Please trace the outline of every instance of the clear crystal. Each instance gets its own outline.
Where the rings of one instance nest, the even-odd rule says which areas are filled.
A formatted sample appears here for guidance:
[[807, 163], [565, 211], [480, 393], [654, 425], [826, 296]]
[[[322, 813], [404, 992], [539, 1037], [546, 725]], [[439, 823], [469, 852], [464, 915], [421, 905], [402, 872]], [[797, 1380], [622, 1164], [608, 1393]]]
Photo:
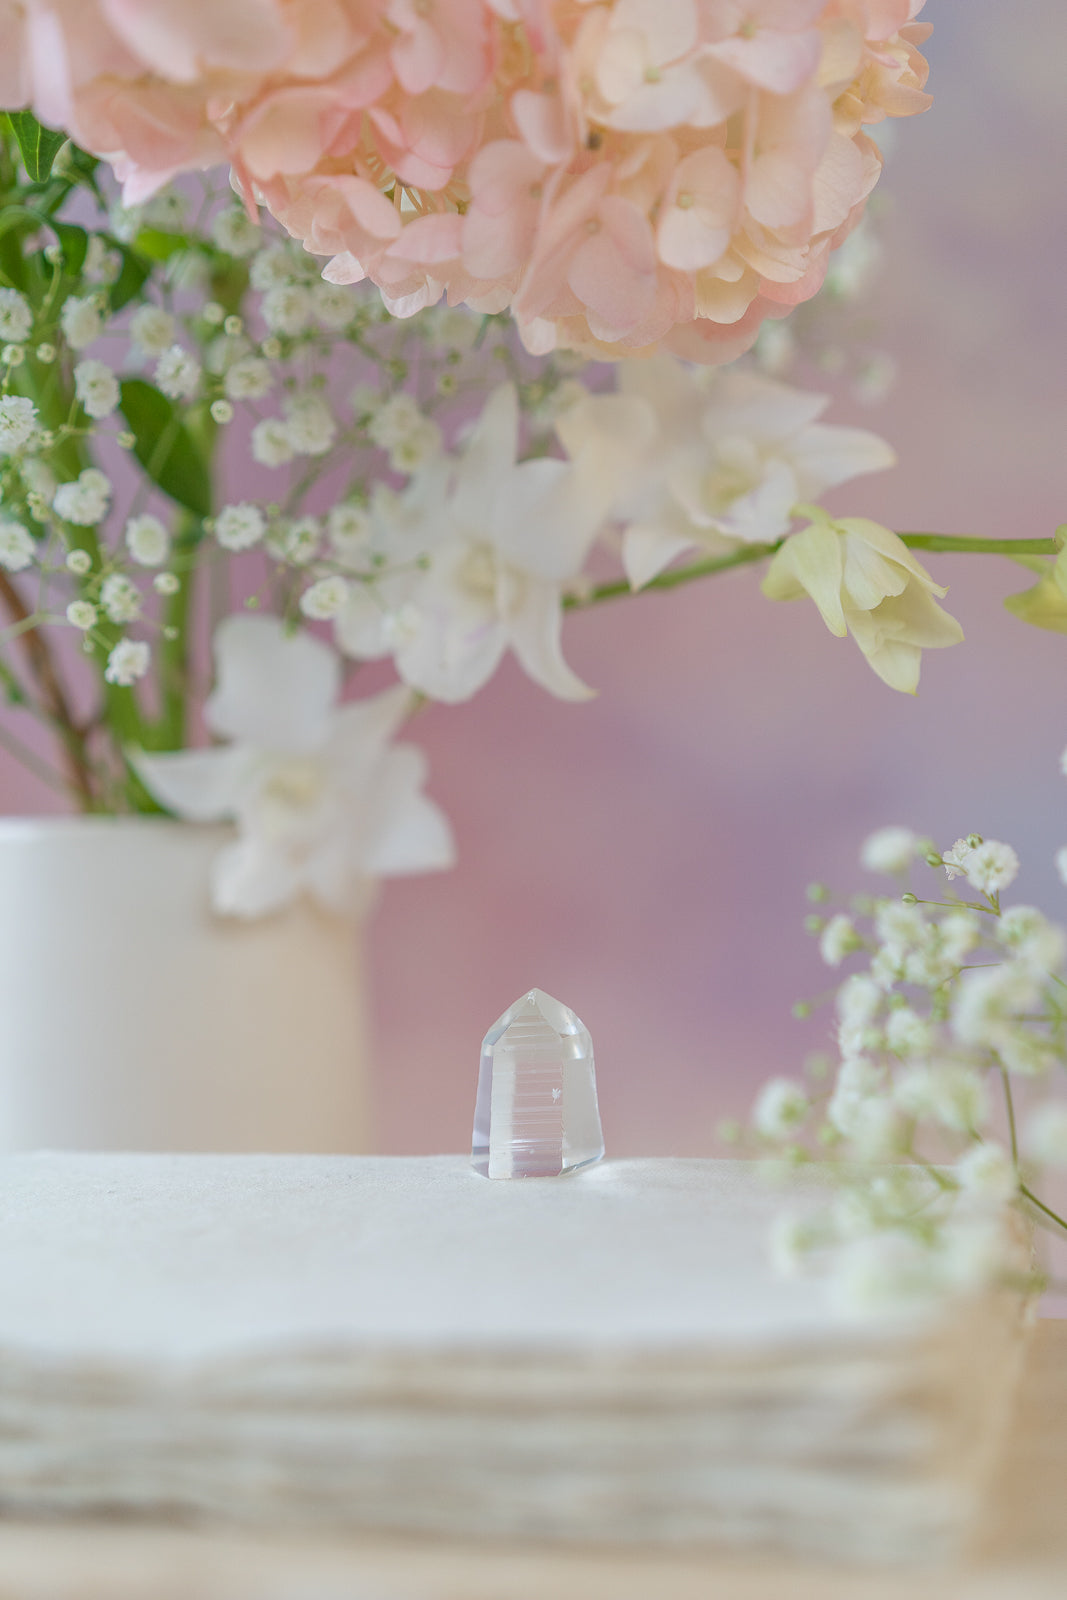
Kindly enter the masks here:
[[472, 1163], [477, 1171], [492, 1179], [558, 1176], [599, 1160], [605, 1152], [597, 1099], [593, 1050], [590, 1034], [573, 1011], [536, 988], [515, 1002], [490, 1029], [483, 1040], [473, 1136]]

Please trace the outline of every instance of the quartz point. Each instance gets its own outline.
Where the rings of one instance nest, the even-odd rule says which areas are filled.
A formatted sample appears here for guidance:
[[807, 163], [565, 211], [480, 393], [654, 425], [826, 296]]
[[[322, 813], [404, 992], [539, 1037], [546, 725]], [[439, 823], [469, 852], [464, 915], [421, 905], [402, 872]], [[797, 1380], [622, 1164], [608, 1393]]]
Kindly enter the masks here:
[[605, 1151], [598, 1107], [592, 1042], [587, 1029], [573, 1011], [540, 990], [532, 989], [518, 1000], [491, 1026], [482, 1043], [471, 1165], [489, 1179], [560, 1176], [600, 1160]]

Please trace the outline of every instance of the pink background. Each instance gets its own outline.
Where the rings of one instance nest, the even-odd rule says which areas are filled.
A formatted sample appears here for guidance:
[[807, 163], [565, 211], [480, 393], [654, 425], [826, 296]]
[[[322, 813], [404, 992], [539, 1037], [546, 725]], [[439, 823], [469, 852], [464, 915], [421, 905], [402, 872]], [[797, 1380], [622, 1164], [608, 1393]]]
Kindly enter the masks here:
[[[1001, 559], [931, 557], [968, 643], [926, 657], [918, 699], [895, 694], [874, 678], [851, 642], [831, 638], [811, 605], [770, 605], [749, 573], [672, 595], [621, 601], [568, 622], [567, 655], [600, 698], [579, 708], [553, 701], [510, 666], [471, 704], [427, 711], [413, 731], [431, 756], [431, 788], [453, 819], [462, 859], [455, 873], [389, 885], [367, 933], [374, 1007], [378, 1147], [389, 1152], [460, 1149], [469, 1141], [479, 1042], [485, 1029], [518, 994], [535, 983], [575, 1007], [594, 1034], [607, 1145], [612, 1153], [708, 1153], [718, 1117], [745, 1109], [761, 1076], [797, 1069], [805, 1053], [825, 1043], [827, 1021], [795, 1022], [791, 1002], [826, 985], [803, 922], [805, 884], [819, 876], [847, 891], [860, 887], [855, 850], [871, 828], [900, 820], [948, 842], [971, 829], [1013, 841], [1025, 860], [1018, 894], [1065, 918], [1067, 895], [1052, 871], [1052, 851], [1067, 840], [1067, 788], [1057, 766], [1067, 735], [1067, 639], [1025, 628], [1001, 610], [1001, 599], [1029, 576]], [[881, 225], [886, 261], [872, 300], [879, 342], [898, 358], [901, 376], [888, 402], [870, 411], [842, 398], [829, 420], [873, 426], [897, 446], [901, 466], [837, 494], [836, 507], [904, 529], [1045, 537], [1065, 517], [1063, 379], [1067, 333], [1060, 270], [1067, 204], [1062, 178], [1062, 62], [1067, 56], [1067, 14], [1057, 0], [1030, 0], [1021, 14], [995, 0], [928, 0], [934, 110], [899, 128], [886, 185], [893, 202]], [[7, 812], [53, 808], [52, 799], [6, 762], [0, 803]]]

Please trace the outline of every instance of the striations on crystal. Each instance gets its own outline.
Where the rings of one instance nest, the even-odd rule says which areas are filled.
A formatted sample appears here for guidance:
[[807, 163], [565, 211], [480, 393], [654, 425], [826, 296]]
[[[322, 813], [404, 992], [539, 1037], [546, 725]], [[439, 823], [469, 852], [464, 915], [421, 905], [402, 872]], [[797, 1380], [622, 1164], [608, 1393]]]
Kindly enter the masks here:
[[599, 1160], [605, 1153], [597, 1100], [593, 1048], [589, 1032], [572, 1010], [535, 988], [516, 1001], [490, 1028], [482, 1045], [471, 1162], [480, 1174], [495, 1179], [560, 1176]]

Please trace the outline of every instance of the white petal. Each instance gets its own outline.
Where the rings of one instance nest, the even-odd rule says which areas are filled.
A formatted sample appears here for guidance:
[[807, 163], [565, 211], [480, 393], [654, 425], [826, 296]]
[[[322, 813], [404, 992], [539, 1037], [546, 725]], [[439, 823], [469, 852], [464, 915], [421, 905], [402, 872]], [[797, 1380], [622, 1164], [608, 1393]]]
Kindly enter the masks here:
[[846, 534], [862, 540], [889, 560], [897, 563], [917, 578], [932, 593], [944, 597], [948, 590], [935, 582], [925, 567], [896, 533], [871, 519], [846, 517], [836, 520], [836, 525]]
[[480, 534], [491, 517], [492, 503], [499, 478], [513, 467], [518, 449], [519, 410], [517, 392], [512, 384], [506, 383], [499, 386], [490, 396], [466, 443], [456, 479], [452, 507], [455, 524], [461, 535]]
[[561, 648], [562, 614], [559, 589], [556, 585], [531, 579], [525, 584], [520, 606], [509, 618], [508, 630], [512, 647], [521, 664], [530, 677], [552, 693], [564, 699], [581, 700], [593, 697], [596, 692], [583, 683], [564, 661]]
[[325, 740], [340, 686], [341, 669], [338, 658], [326, 645], [306, 632], [287, 634], [279, 619], [238, 615], [226, 619], [216, 631], [214, 644], [217, 669], [217, 685], [205, 707], [205, 720], [212, 731], [260, 748], [280, 752], [302, 752], [317, 748]]
[[391, 653], [391, 644], [387, 636], [387, 613], [382, 599], [374, 586], [356, 582], [351, 587], [345, 606], [335, 619], [334, 634], [338, 647], [347, 655], [359, 660], [378, 659]]
[[[662, 353], [650, 358], [623, 362], [618, 375], [619, 394], [645, 402], [654, 417], [659, 417], [662, 426], [669, 428], [675, 420], [694, 418], [703, 398], [688, 368], [674, 357]], [[567, 422], [573, 414], [569, 411], [563, 420]], [[611, 397], [593, 397], [602, 400]]]
[[489, 680], [507, 648], [507, 635], [494, 597], [473, 596], [463, 588], [462, 569], [473, 553], [471, 546], [452, 540], [435, 553], [432, 564], [409, 606], [412, 629], [395, 648], [394, 663], [403, 681], [432, 697], [452, 704], [469, 698]]
[[226, 748], [182, 751], [169, 753], [127, 752], [130, 763], [153, 797], [178, 817], [197, 822], [218, 821], [234, 815], [248, 789], [256, 755], [246, 747], [236, 745]]
[[573, 551], [582, 551], [575, 565], [569, 570], [542, 571], [544, 576], [565, 577], [578, 570], [586, 555], [589, 542], [637, 484], [647, 477], [647, 462], [657, 434], [656, 416], [647, 401], [636, 395], [597, 396], [577, 404], [557, 422], [557, 434], [572, 460], [573, 471], [552, 490], [558, 507], [553, 514], [569, 522]]
[[423, 752], [412, 745], [399, 745], [390, 751], [381, 766], [366, 815], [364, 842], [359, 861], [363, 871], [374, 876], [403, 875], [450, 868], [455, 863], [455, 848], [450, 826], [442, 810], [422, 792], [428, 766]]
[[622, 551], [623, 567], [633, 589], [640, 589], [667, 567], [679, 556], [691, 549], [696, 541], [688, 537], [670, 534], [655, 524], [633, 523], [624, 533]]
[[847, 629], [841, 598], [843, 562], [841, 537], [830, 526], [814, 524], [791, 536], [773, 557], [761, 587], [769, 599], [796, 599], [804, 591], [814, 600], [827, 627], [838, 637], [844, 636]]
[[376, 888], [375, 880], [361, 873], [352, 858], [349, 839], [338, 835], [330, 835], [307, 859], [304, 872], [304, 885], [327, 911], [352, 919], [359, 919], [368, 915], [373, 906]]
[[256, 918], [278, 909], [292, 900], [301, 889], [300, 870], [280, 851], [272, 848], [265, 840], [250, 835], [219, 851], [212, 865], [211, 876], [212, 903], [219, 913], [247, 918]]
[[756, 373], [744, 371], [732, 371], [721, 375], [711, 392], [711, 402], [704, 412], [703, 425], [706, 436], [749, 434], [758, 440], [773, 441], [787, 438], [813, 422], [829, 404], [827, 396], [796, 389]]
[[872, 432], [861, 429], [815, 424], [807, 427], [789, 443], [789, 454], [798, 478], [800, 500], [813, 500], [828, 489], [859, 475], [888, 468], [896, 463], [896, 454], [888, 443]]
[[558, 583], [574, 576], [581, 568], [606, 515], [607, 493], [578, 467], [553, 459], [536, 459], [520, 464], [500, 483], [493, 507], [491, 533], [496, 547], [506, 565]]
[[749, 493], [740, 496], [730, 504], [726, 513], [713, 519], [714, 525], [725, 534], [749, 543], [770, 542], [785, 536], [790, 526], [792, 508], [800, 498], [794, 474], [784, 461], [773, 459], [765, 465], [763, 479]]
[[414, 697], [405, 685], [397, 685], [369, 699], [347, 703], [335, 716], [326, 752], [334, 778], [350, 795], [363, 785], [385, 756], [389, 742], [410, 713]]
[[844, 543], [844, 559], [843, 582], [845, 594], [851, 605], [862, 610], [871, 610], [888, 597], [901, 594], [907, 584], [915, 580], [902, 566], [886, 558], [865, 541], [847, 534]]

